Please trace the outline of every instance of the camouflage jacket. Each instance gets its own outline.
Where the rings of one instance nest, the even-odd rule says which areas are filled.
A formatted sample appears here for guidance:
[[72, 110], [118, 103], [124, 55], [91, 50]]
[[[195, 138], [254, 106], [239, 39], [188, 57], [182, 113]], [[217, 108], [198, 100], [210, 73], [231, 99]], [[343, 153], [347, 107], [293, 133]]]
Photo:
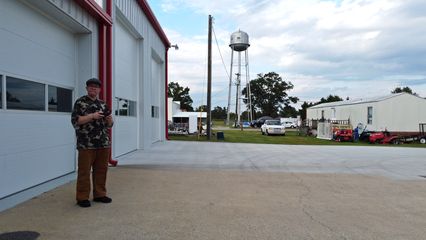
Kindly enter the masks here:
[[77, 124], [78, 118], [80, 116], [84, 116], [93, 113], [97, 111], [102, 111], [105, 113], [109, 113], [111, 112], [106, 103], [99, 99], [93, 100], [87, 96], [83, 96], [76, 100], [73, 109], [71, 116], [71, 122], [76, 131], [77, 143], [77, 149], [90, 149], [109, 148], [111, 144], [110, 139], [108, 133], [108, 127], [105, 119], [94, 120], [88, 123], [80, 125]]

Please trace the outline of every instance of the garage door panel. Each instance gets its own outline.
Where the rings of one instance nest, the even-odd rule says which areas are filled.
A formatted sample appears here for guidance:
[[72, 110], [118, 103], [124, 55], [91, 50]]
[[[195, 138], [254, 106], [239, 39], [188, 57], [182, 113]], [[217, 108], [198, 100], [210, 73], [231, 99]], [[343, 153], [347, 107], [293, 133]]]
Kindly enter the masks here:
[[[9, 146], [6, 148], [0, 148], [0, 165], [1, 169], [0, 180], [0, 184], [4, 184], [0, 189], [0, 198], [13, 193], [63, 175], [75, 170], [75, 139], [73, 129], [69, 121], [70, 119], [68, 115], [52, 115], [48, 117], [41, 113], [21, 113], [8, 112], [1, 113], [0, 122], [0, 126], [8, 126], [7, 128], [3, 128], [0, 137], [0, 146]], [[31, 124], [27, 124], [30, 118]]]
[[[3, 126], [0, 135], [0, 147], [0, 157], [0, 198], [12, 194], [75, 171], [75, 134], [70, 122], [70, 113], [56, 113], [40, 111], [10, 110], [0, 110], [0, 126]], [[73, 34], [55, 22], [47, 18], [38, 11], [23, 4], [19, 1], [6, 0], [1, 2], [0, 13], [0, 72], [7, 77], [15, 77], [30, 81], [57, 86], [74, 88], [76, 80], [76, 38]]]
[[127, 99], [137, 101], [138, 71], [138, 53], [137, 51], [139, 42], [118, 20], [116, 24], [116, 28], [115, 65], [115, 72], [116, 76], [115, 87], [115, 96], [125, 97]]
[[[133, 101], [138, 105], [138, 77], [139, 69], [138, 62], [139, 52], [138, 52], [140, 40], [136, 39], [121, 22], [120, 20], [117, 20], [115, 26], [115, 45], [114, 60], [115, 70], [114, 93], [115, 97]], [[138, 115], [133, 116], [116, 116], [114, 127], [113, 142], [113, 151], [114, 157], [136, 150], [138, 146]]]
[[48, 19], [37, 12], [18, 1], [2, 1], [2, 7], [0, 11], [0, 51], [2, 55], [0, 62], [1, 70], [33, 77], [33, 78], [47, 80], [52, 79], [60, 84], [68, 86], [74, 86], [75, 78], [74, 70], [75, 60], [75, 50], [76, 42], [73, 34], [60, 26], [52, 22]]
[[0, 30], [1, 39], [0, 40], [0, 49], [2, 56], [0, 59], [0, 65], [2, 70], [5, 71], [15, 73], [36, 79], [49, 80], [51, 79], [58, 84], [68, 86], [73, 86], [75, 81], [74, 64], [74, 56], [67, 56], [63, 55], [59, 52], [44, 47], [36, 43], [9, 33]]
[[137, 135], [138, 131], [137, 124], [137, 117], [116, 117], [115, 122], [115, 127], [117, 127], [114, 132], [114, 157], [120, 156], [124, 154], [132, 151], [137, 149]]
[[75, 151], [72, 145], [59, 146], [47, 151], [44, 149], [40, 149], [32, 151], [23, 151], [17, 154], [4, 156], [2, 159], [0, 166], [2, 167], [2, 173], [0, 176], [0, 198], [7, 196], [14, 193], [34, 186], [39, 184], [64, 175], [73, 172], [75, 168], [75, 163], [71, 159], [65, 163], [59, 159], [64, 159], [64, 156], [75, 156]]

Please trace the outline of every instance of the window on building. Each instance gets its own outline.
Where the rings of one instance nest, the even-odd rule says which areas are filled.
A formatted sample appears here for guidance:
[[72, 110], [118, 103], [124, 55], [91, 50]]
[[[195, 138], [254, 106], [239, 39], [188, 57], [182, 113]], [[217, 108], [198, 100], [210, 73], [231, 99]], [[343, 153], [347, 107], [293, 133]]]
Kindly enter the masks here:
[[135, 117], [137, 116], [136, 111], [136, 101], [128, 100], [129, 99], [116, 98], [116, 99], [114, 102], [115, 115], [122, 116], [131, 116]]
[[45, 85], [43, 84], [21, 79], [12, 77], [6, 77], [6, 109], [28, 110], [45, 111]]
[[336, 109], [335, 108], [331, 108], [332, 114], [332, 119], [335, 120], [336, 118]]
[[372, 124], [373, 116], [373, 107], [368, 107], [367, 112], [367, 124]]
[[2, 75], [0, 75], [0, 109], [4, 108], [2, 106], [3, 101], [2, 103], [2, 95], [3, 81]]
[[152, 118], [159, 118], [159, 107], [157, 106], [152, 106], [151, 109], [151, 114]]
[[321, 110], [321, 119], [325, 119], [324, 116], [325, 115], [325, 111], [323, 110]]
[[129, 116], [137, 116], [136, 111], [136, 101], [130, 101], [129, 99]]
[[53, 86], [48, 86], [48, 110], [51, 112], [71, 112], [72, 110], [72, 90], [67, 89]]

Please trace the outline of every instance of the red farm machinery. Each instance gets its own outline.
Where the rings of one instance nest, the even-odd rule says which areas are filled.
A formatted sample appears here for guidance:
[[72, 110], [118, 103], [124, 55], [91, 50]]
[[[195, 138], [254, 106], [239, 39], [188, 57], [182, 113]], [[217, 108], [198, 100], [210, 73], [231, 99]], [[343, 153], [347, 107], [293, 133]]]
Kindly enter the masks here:
[[418, 134], [408, 135], [403, 135], [391, 134], [390, 132], [386, 131], [371, 133], [369, 137], [369, 141], [370, 143], [391, 144], [400, 144], [407, 143], [420, 142], [421, 144], [425, 144], [426, 142], [426, 136], [425, 132], [426, 128], [426, 123], [420, 123], [419, 126], [419, 132]]

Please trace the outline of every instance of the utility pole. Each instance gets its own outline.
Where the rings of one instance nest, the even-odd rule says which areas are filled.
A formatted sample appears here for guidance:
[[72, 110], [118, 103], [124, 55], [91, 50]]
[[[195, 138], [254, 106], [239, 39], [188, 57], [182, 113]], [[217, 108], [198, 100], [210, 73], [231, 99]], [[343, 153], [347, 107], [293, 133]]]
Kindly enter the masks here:
[[210, 140], [211, 138], [211, 91], [212, 71], [212, 21], [212, 17], [213, 16], [209, 15], [208, 28], [208, 74], [207, 95], [207, 139]]

